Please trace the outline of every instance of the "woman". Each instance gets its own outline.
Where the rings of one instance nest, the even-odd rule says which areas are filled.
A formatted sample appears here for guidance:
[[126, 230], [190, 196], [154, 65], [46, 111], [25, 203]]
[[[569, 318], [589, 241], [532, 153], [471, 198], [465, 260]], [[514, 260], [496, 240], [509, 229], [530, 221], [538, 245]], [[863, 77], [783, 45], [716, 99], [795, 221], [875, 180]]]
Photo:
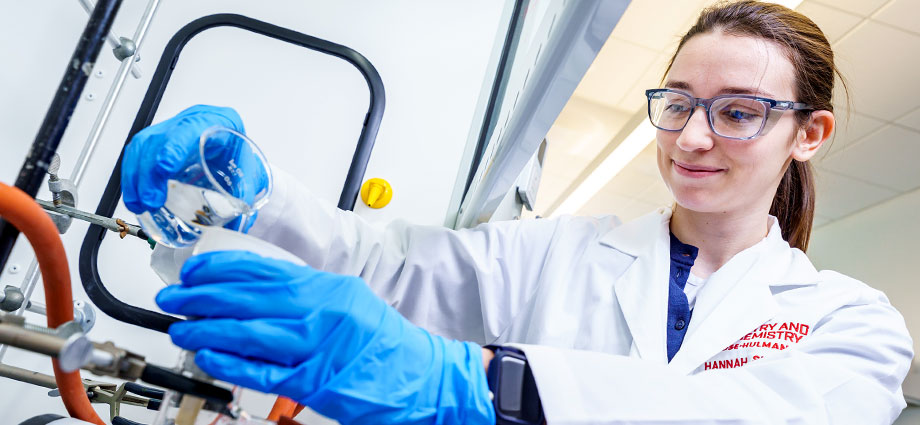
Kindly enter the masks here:
[[[165, 288], [156, 299], [164, 311], [206, 318], [174, 325], [169, 331], [177, 345], [197, 351], [200, 368], [216, 377], [264, 391], [286, 395], [344, 423], [539, 423], [543, 412], [548, 423], [829, 423], [890, 424], [905, 405], [899, 389], [912, 357], [912, 344], [903, 321], [882, 293], [836, 272], [816, 271], [805, 255], [813, 215], [814, 187], [809, 161], [831, 134], [834, 124], [832, 97], [835, 68], [828, 40], [808, 18], [781, 6], [743, 0], [706, 10], [681, 41], [664, 79], [664, 89], [648, 90], [650, 119], [657, 128], [658, 167], [677, 204], [617, 227], [612, 218], [575, 217], [489, 224], [458, 231], [396, 222], [383, 229], [372, 228], [356, 216], [318, 203], [284, 174], [278, 177], [272, 201], [260, 214], [250, 233], [290, 250], [318, 269], [360, 277], [367, 282], [239, 252], [212, 253], [191, 258], [182, 270], [182, 285]], [[203, 128], [217, 123], [243, 130], [238, 116], [227, 108], [196, 107], [138, 134], [124, 154], [124, 203], [135, 213], [160, 206], [165, 198], [165, 179]], [[143, 169], [145, 153], [157, 156], [151, 168]], [[490, 361], [496, 351], [504, 361]]]

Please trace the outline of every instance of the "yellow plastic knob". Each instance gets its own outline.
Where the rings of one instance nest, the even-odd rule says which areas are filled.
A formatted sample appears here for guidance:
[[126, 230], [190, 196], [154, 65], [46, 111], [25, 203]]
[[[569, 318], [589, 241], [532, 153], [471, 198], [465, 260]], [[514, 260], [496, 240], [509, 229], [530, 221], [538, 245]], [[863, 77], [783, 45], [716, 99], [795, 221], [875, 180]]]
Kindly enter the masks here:
[[393, 192], [390, 184], [385, 180], [378, 178], [372, 178], [363, 183], [360, 193], [361, 197], [365, 205], [371, 208], [379, 209], [384, 207], [391, 201]]

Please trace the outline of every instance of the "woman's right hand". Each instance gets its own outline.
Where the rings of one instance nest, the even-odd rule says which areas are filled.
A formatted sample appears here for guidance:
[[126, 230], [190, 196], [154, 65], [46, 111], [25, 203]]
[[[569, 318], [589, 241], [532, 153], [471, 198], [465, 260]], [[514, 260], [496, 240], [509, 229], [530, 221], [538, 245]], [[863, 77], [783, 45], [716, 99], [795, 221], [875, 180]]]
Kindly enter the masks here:
[[245, 135], [245, 131], [241, 118], [233, 108], [204, 105], [196, 105], [185, 110], [170, 119], [143, 129], [134, 136], [125, 150], [122, 162], [121, 183], [124, 203], [128, 209], [136, 214], [155, 210], [163, 206], [166, 199], [167, 180], [180, 170], [189, 155], [197, 149], [201, 134], [207, 129], [216, 125], [227, 127]]

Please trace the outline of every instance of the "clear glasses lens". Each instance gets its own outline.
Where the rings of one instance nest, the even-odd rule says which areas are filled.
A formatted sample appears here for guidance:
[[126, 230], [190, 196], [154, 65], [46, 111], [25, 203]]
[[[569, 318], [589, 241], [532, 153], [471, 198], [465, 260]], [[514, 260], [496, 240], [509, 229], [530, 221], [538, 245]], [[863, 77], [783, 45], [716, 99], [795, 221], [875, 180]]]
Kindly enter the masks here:
[[673, 92], [656, 92], [651, 95], [649, 99], [649, 113], [652, 124], [659, 128], [666, 130], [680, 130], [685, 126], [694, 107], [692, 98], [682, 94]]
[[763, 102], [757, 100], [745, 98], [721, 98], [713, 102], [710, 108], [710, 121], [715, 132], [721, 136], [735, 138], [749, 138], [755, 136], [763, 126], [769, 107]]
[[[724, 137], [743, 139], [754, 137], [762, 128], [769, 112], [769, 105], [761, 101], [742, 97], [726, 97], [715, 100], [710, 107], [709, 120], [715, 133]], [[649, 98], [649, 114], [652, 124], [661, 129], [677, 131], [683, 129], [695, 107], [694, 99], [681, 93], [671, 92], [654, 92]]]

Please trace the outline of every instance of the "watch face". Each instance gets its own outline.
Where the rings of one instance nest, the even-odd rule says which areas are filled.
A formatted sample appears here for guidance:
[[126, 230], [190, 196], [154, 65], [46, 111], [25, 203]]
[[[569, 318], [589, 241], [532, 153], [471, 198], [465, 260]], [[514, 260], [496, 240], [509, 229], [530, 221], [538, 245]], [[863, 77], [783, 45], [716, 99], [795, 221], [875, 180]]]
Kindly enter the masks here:
[[517, 425], [543, 425], [544, 419], [541, 404], [532, 372], [523, 353], [515, 349], [499, 347], [495, 352], [495, 356], [490, 363], [488, 373], [489, 387], [493, 396], [493, 404], [495, 408], [498, 425], [512, 424]]

